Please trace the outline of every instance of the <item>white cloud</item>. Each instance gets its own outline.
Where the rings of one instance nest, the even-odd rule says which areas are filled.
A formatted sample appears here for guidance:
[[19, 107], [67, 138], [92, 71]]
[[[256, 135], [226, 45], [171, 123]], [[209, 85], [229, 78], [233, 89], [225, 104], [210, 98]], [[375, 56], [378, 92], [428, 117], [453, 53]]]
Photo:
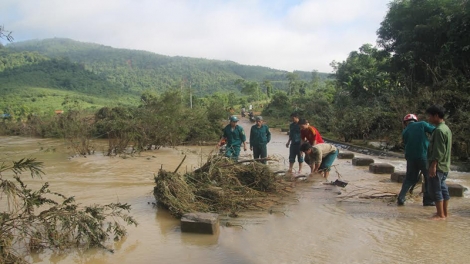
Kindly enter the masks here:
[[348, 23], [353, 23], [361, 19], [366, 19], [372, 17], [376, 18], [377, 13], [382, 13], [386, 6], [387, 1], [373, 0], [332, 0], [328, 1], [320, 0], [307, 0], [293, 7], [289, 12], [287, 19], [297, 27], [304, 27], [314, 29], [317, 27], [328, 27], [332, 25], [344, 25]]
[[204, 1], [188, 0], [84, 0], [80, 1], [70, 0], [3, 0], [0, 4], [0, 17], [7, 20], [0, 22], [13, 32], [16, 40], [22, 40], [34, 38], [66, 37], [81, 41], [94, 42], [115, 47], [147, 50], [164, 55], [199, 57], [211, 59], [232, 60], [243, 64], [260, 65], [283, 70], [318, 70], [330, 73], [329, 63], [333, 60], [344, 60], [350, 52], [364, 43], [375, 43], [375, 33], [383, 17], [386, 13], [388, 0], [319, 0], [291, 1], [273, 0], [242, 1], [230, 0], [208, 0]]

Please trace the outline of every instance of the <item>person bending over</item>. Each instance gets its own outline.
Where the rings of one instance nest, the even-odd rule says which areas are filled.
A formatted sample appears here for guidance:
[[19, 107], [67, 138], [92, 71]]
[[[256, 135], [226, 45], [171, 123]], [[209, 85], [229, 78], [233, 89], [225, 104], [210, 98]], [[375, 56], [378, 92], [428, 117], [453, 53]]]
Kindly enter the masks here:
[[324, 178], [328, 179], [330, 169], [339, 152], [337, 148], [334, 145], [326, 143], [321, 143], [313, 146], [308, 142], [306, 142], [301, 145], [301, 151], [305, 153], [305, 162], [309, 165], [311, 169], [311, 173], [320, 172]]

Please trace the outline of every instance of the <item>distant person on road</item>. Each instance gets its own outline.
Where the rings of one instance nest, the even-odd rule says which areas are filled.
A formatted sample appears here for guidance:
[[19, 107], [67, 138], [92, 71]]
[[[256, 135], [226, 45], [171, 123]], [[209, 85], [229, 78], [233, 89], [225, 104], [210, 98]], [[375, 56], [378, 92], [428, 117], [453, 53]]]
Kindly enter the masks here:
[[286, 147], [289, 148], [289, 168], [288, 173], [292, 173], [296, 157], [299, 163], [299, 168], [298, 172], [300, 173], [302, 169], [302, 164], [304, 160], [303, 156], [300, 150], [301, 140], [301, 129], [299, 123], [299, 115], [295, 112], [290, 115], [292, 122], [289, 127], [289, 138], [287, 144], [286, 142]]
[[429, 144], [428, 135], [431, 135], [435, 128], [435, 127], [423, 121], [419, 122], [415, 114], [407, 114], [403, 120], [404, 129], [402, 132], [402, 137], [405, 148], [405, 158], [407, 162], [406, 172], [406, 176], [403, 182], [402, 187], [397, 199], [397, 205], [404, 205], [407, 192], [414, 186], [415, 186], [419, 179], [420, 172], [423, 174], [424, 180], [423, 206], [433, 206], [435, 205], [428, 192], [428, 171], [427, 152]]
[[450, 199], [448, 188], [445, 182], [446, 179], [450, 170], [452, 137], [452, 133], [448, 126], [445, 123], [444, 118], [445, 108], [435, 105], [430, 107], [425, 111], [428, 116], [428, 121], [432, 124], [436, 126], [436, 128], [432, 134], [428, 150], [429, 174], [429, 190], [432, 197], [433, 195], [437, 213], [432, 219], [445, 219], [448, 215], [448, 203]]
[[245, 133], [243, 128], [237, 124], [239, 120], [238, 120], [237, 116], [230, 116], [230, 123], [225, 127], [223, 131], [223, 135], [221, 141], [218, 145], [221, 145], [222, 141], [226, 141], [226, 149], [225, 156], [230, 158], [234, 160], [234, 161], [238, 161], [238, 159], [240, 152], [241, 145], [243, 144], [244, 150], [245, 151], [247, 150], [246, 143], [246, 138]]
[[[267, 157], [267, 143], [269, 143], [271, 139], [271, 134], [268, 126], [264, 124], [262, 116], [256, 116], [256, 124], [251, 127], [250, 136], [250, 150], [252, 150], [254, 159], [262, 159]], [[260, 161], [264, 164], [266, 164], [266, 160]]]
[[320, 143], [324, 143], [324, 141], [321, 136], [317, 129], [309, 124], [308, 120], [304, 119], [299, 119], [299, 124], [301, 128], [301, 137], [302, 143], [307, 142], [308, 142], [313, 146]]
[[255, 122], [255, 119], [253, 111], [250, 111], [248, 115], [249, 115], [249, 118], [250, 122]]
[[330, 169], [339, 152], [337, 148], [333, 144], [323, 143], [317, 144], [313, 146], [308, 142], [306, 142], [301, 145], [301, 151], [305, 153], [305, 162], [309, 165], [311, 169], [311, 173], [320, 172], [324, 178], [328, 179]]

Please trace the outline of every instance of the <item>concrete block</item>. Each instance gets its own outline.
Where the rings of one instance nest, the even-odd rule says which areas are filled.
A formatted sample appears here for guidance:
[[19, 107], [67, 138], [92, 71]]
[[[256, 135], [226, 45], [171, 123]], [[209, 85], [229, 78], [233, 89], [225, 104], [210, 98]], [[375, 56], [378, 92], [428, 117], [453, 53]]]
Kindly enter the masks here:
[[391, 181], [394, 182], [403, 183], [404, 180], [406, 176], [406, 171], [397, 171], [399, 172], [395, 172], [391, 174]]
[[219, 227], [219, 223], [218, 214], [212, 213], [205, 213], [197, 212], [195, 213], [188, 213], [183, 215], [181, 219], [181, 231], [184, 232], [194, 233], [209, 234], [214, 234], [218, 233]]
[[447, 184], [449, 192], [449, 195], [452, 197], [462, 197], [464, 196], [464, 192], [468, 189], [463, 186], [459, 184], [454, 184], [450, 183], [452, 184]]
[[352, 161], [352, 165], [357, 166], [368, 166], [373, 163], [374, 163], [374, 160], [370, 158], [353, 158]]
[[386, 163], [373, 163], [369, 165], [369, 171], [375, 174], [383, 174], [394, 173], [394, 166]]
[[337, 159], [353, 159], [354, 157], [354, 153], [350, 152], [340, 152], [337, 157], [339, 158]]

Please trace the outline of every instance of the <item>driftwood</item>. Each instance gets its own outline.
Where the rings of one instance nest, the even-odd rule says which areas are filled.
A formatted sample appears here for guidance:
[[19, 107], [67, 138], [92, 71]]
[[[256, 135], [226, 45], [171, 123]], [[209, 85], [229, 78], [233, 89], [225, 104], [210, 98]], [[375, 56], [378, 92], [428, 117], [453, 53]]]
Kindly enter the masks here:
[[255, 161], [264, 160], [275, 160], [271, 158], [246, 160], [235, 162], [226, 157], [214, 156], [210, 156], [205, 164], [193, 172], [188, 172], [183, 175], [176, 173], [185, 159], [182, 160], [174, 172], [168, 172], [161, 169], [155, 177], [155, 182], [154, 195], [158, 203], [169, 210], [174, 216], [179, 217], [185, 213], [193, 211], [212, 212], [236, 212], [242, 210], [258, 210], [263, 208], [263, 204], [267, 202], [270, 197], [282, 195], [289, 191], [279, 178], [270, 169], [267, 165]]
[[177, 173], [177, 172], [185, 160], [187, 156], [186, 154], [184, 157], [177, 167], [173, 173]]
[[243, 163], [255, 162], [264, 161], [277, 161], [279, 160], [272, 158], [268, 158], [268, 157], [266, 158], [261, 158], [255, 159], [243, 160], [235, 162], [231, 164], [224, 165], [224, 167], [227, 167], [237, 165]]
[[340, 201], [344, 201], [344, 200], [357, 197], [357, 198], [366, 199], [371, 199], [392, 198], [396, 198], [398, 194], [387, 192], [381, 191], [373, 188], [371, 189], [362, 188], [358, 190], [354, 190], [347, 195], [344, 196], [340, 196]]

